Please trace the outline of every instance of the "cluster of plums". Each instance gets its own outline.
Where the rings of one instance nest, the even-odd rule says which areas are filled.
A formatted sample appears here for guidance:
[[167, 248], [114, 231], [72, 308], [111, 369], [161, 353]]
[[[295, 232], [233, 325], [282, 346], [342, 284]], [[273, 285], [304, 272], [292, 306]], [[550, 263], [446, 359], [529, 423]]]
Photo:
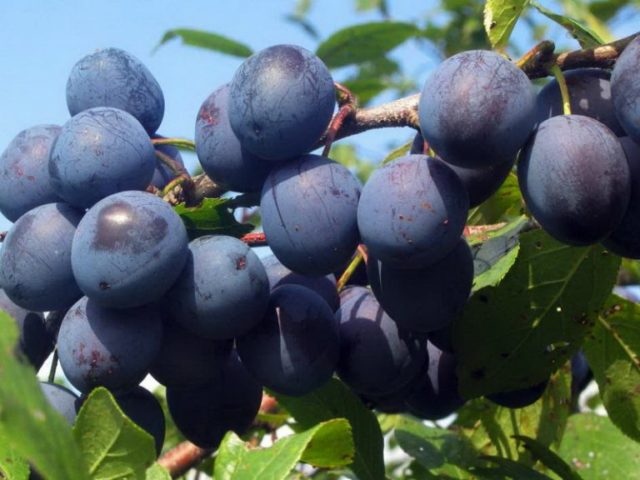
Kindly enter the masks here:
[[[325, 157], [308, 153], [319, 145], [335, 111], [335, 86], [322, 60], [300, 47], [280, 44], [253, 55], [240, 66], [231, 82], [215, 90], [203, 103], [196, 120], [195, 148], [203, 170], [220, 186], [236, 192], [261, 192], [260, 211], [265, 234], [274, 256], [260, 259], [242, 240], [222, 235], [190, 239], [180, 216], [153, 191], [163, 188], [177, 173], [158, 158], [182, 164], [177, 149], [153, 144], [165, 110], [162, 91], [150, 72], [132, 55], [117, 49], [102, 50], [81, 59], [72, 69], [67, 86], [67, 103], [72, 116], [63, 126], [41, 125], [22, 131], [0, 156], [0, 211], [15, 223], [4, 240], [0, 257], [1, 305], [21, 326], [21, 350], [38, 369], [55, 346], [66, 377], [83, 396], [99, 385], [111, 390], [124, 411], [154, 436], [160, 451], [165, 422], [155, 398], [137, 386], [148, 373], [167, 388], [168, 408], [176, 424], [188, 439], [203, 447], [216, 447], [226, 430], [246, 431], [260, 407], [263, 386], [283, 395], [307, 395], [336, 374], [370, 405], [385, 411], [406, 411], [431, 420], [451, 414], [464, 403], [458, 394], [451, 324], [463, 309], [472, 289], [474, 266], [471, 250], [462, 236], [469, 209], [491, 197], [512, 170], [519, 154], [517, 170], [526, 205], [543, 228], [563, 242], [579, 245], [601, 242], [619, 255], [640, 258], [640, 146], [640, 38], [626, 48], [613, 71], [586, 69], [566, 72], [573, 114], [563, 116], [558, 84], [551, 81], [537, 96], [525, 74], [500, 55], [486, 51], [463, 52], [443, 62], [426, 83], [419, 104], [420, 131], [409, 154], [377, 169], [363, 186], [347, 168]], [[360, 283], [337, 292], [336, 277], [349, 263], [360, 243], [369, 254]], [[82, 398], [59, 386], [42, 384], [50, 402], [72, 422]], [[535, 402], [547, 387], [545, 383], [488, 397], [498, 404], [516, 408]], [[42, 315], [48, 311], [66, 312], [60, 324]]]

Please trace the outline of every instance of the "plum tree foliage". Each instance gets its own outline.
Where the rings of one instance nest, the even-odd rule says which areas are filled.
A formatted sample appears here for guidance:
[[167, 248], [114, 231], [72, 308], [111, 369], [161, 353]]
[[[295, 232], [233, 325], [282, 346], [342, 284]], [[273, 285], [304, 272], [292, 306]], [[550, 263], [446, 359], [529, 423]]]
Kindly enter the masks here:
[[[443, 2], [440, 17], [427, 14], [395, 19], [392, 1], [357, 0], [356, 9], [378, 19], [347, 26], [322, 39], [312, 22], [320, 2], [300, 0], [287, 20], [303, 29], [316, 44], [313, 50], [290, 44], [260, 45], [259, 51], [217, 33], [181, 28], [166, 32], [159, 45], [177, 37], [194, 46], [242, 58], [233, 77], [212, 88], [194, 115], [194, 140], [171, 137], [162, 127], [165, 94], [150, 70], [131, 53], [111, 47], [88, 54], [71, 67], [65, 94], [70, 117], [22, 127], [0, 156], [0, 212], [14, 223], [0, 240], [0, 479], [177, 478], [195, 469], [219, 479], [308, 478], [408, 479], [635, 478], [640, 470], [640, 335], [640, 298], [627, 283], [640, 283], [640, 163], [640, 35], [616, 38], [613, 30], [626, 15], [638, 15], [637, 6], [613, 1], [561, 2], [552, 11], [533, 1], [505, 0]], [[385, 158], [364, 160], [357, 134], [384, 127], [403, 127]], [[194, 150], [201, 168], [191, 176], [179, 150]], [[395, 52], [411, 43], [434, 59]], [[50, 373], [39, 371], [49, 357]]]

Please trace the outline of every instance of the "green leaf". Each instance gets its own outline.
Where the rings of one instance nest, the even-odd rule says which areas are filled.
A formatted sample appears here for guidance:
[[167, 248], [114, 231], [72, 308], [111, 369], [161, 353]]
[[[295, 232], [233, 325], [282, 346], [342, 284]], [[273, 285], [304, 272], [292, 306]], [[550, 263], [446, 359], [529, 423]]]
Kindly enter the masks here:
[[476, 292], [468, 302], [462, 315], [454, 324], [454, 346], [458, 356], [459, 391], [467, 398], [527, 387], [543, 381], [577, 351], [614, 285], [620, 261], [618, 257], [608, 254], [600, 245], [580, 248], [565, 245], [553, 239], [540, 229], [520, 235], [520, 250], [516, 262], [498, 286], [488, 286]]
[[411, 139], [389, 152], [382, 162], [382, 165], [386, 164], [398, 158], [408, 155], [410, 149], [413, 142], [413, 137]]
[[13, 480], [28, 480], [30, 470], [28, 463], [18, 455], [11, 445], [10, 439], [0, 430], [0, 479]]
[[594, 328], [583, 347], [589, 364], [594, 373], [600, 392], [600, 396], [612, 422], [623, 432], [636, 441], [640, 441], [640, 319], [640, 306], [615, 295], [611, 295], [603, 311], [598, 317]]
[[591, 48], [596, 47], [605, 43], [593, 30], [585, 26], [573, 19], [563, 15], [557, 14], [545, 8], [534, 0], [530, 0], [530, 4], [538, 10], [539, 12], [563, 27], [579, 42], [582, 48]]
[[471, 248], [474, 261], [474, 280], [472, 291], [474, 292], [488, 286], [495, 286], [499, 284], [514, 264], [518, 256], [520, 247], [518, 241], [520, 232], [529, 225], [528, 219], [522, 216], [504, 226], [500, 229], [468, 236], [467, 241]]
[[357, 98], [361, 105], [365, 105], [378, 95], [391, 86], [388, 81], [380, 78], [366, 78], [358, 77], [343, 82], [346, 88], [350, 90]]
[[490, 469], [495, 473], [498, 473], [507, 477], [519, 480], [551, 480], [551, 478], [534, 470], [528, 466], [510, 459], [498, 457], [485, 456], [484, 459], [497, 465], [497, 468]]
[[248, 46], [244, 44], [215, 33], [198, 30], [183, 28], [166, 31], [159, 43], [155, 48], [155, 51], [164, 44], [175, 38], [180, 38], [187, 45], [199, 47], [242, 58], [250, 56], [253, 52]]
[[337, 379], [331, 379], [327, 384], [311, 393], [301, 397], [293, 397], [272, 393], [277, 398], [279, 403], [290, 413], [303, 428], [313, 428], [316, 424], [336, 418], [346, 418], [351, 425], [355, 450], [355, 458], [353, 463], [349, 466], [360, 480], [377, 480], [384, 477], [383, 440], [379, 424], [374, 414], [364, 406], [357, 396], [347, 387]]
[[303, 16], [299, 16], [295, 14], [288, 14], [290, 15], [285, 15], [284, 19], [289, 22], [300, 27], [302, 30], [315, 40], [320, 40], [320, 35], [316, 28], [307, 18]]
[[176, 446], [180, 443], [186, 440], [182, 433], [178, 429], [169, 412], [166, 397], [166, 388], [163, 386], [158, 386], [153, 393], [155, 397], [158, 401], [162, 409], [165, 419], [165, 435], [163, 447], [165, 449], [170, 449]]
[[353, 172], [364, 185], [372, 172], [376, 169], [376, 165], [365, 158], [361, 158], [358, 154], [356, 148], [353, 144], [345, 143], [341, 143], [333, 145], [329, 156], [334, 160], [348, 168]]
[[520, 216], [523, 212], [523, 202], [516, 174], [512, 171], [503, 184], [497, 192], [480, 205], [470, 210], [467, 223], [470, 225], [481, 225], [494, 224], [503, 221], [509, 221]]
[[521, 435], [514, 435], [515, 439], [522, 442], [525, 446], [532, 454], [538, 460], [564, 480], [581, 480], [581, 477], [559, 456], [544, 445], [534, 439]]
[[201, 205], [194, 207], [187, 207], [181, 204], [174, 207], [175, 211], [179, 214], [183, 221], [190, 239], [194, 239], [206, 235], [227, 235], [239, 237], [253, 230], [253, 226], [246, 224], [240, 224], [235, 218], [229, 207], [230, 200], [223, 198], [206, 198]]
[[410, 38], [420, 35], [420, 29], [412, 23], [392, 22], [373, 22], [345, 28], [336, 32], [318, 46], [316, 53], [330, 69], [377, 59], [390, 51]]
[[608, 21], [617, 14], [620, 10], [629, 5], [628, 0], [597, 0], [588, 3], [586, 6], [594, 16], [604, 22]]
[[146, 470], [145, 480], [171, 480], [171, 476], [168, 470], [159, 464], [155, 463]]
[[525, 435], [534, 439], [546, 446], [556, 446], [560, 445], [570, 412], [570, 388], [571, 374], [568, 364], [552, 376], [548, 386], [540, 400], [525, 408], [511, 409], [501, 407], [486, 399], [475, 399], [467, 403], [460, 409], [455, 423], [457, 430], [461, 431], [482, 455], [496, 455], [531, 462], [530, 453], [518, 449], [518, 443], [513, 437], [517, 435]]
[[127, 417], [121, 410], [109, 391], [102, 387], [93, 390], [83, 404], [73, 429], [73, 434], [81, 448], [85, 463], [88, 467], [92, 479], [144, 478], [146, 470], [155, 462], [156, 454], [153, 438]]
[[640, 445], [622, 434], [611, 422], [607, 417], [603, 417], [593, 414], [580, 414], [570, 417], [565, 436], [559, 449], [558, 453], [565, 461], [573, 466], [584, 480], [606, 480], [637, 479], [640, 471]]
[[379, 8], [381, 3], [381, 0], [356, 0], [356, 10], [359, 11], [366, 11]]
[[79, 480], [88, 478], [86, 473], [81, 455], [72, 435], [71, 430], [65, 419], [50, 406], [41, 391], [33, 368], [15, 357], [18, 334], [15, 322], [8, 314], [0, 313], [0, 439], [10, 439], [10, 446], [15, 454], [29, 461], [40, 472], [45, 472], [48, 480]]
[[288, 478], [289, 474], [299, 461], [318, 467], [333, 468], [348, 464], [352, 461], [354, 449], [349, 423], [344, 419], [334, 419], [320, 424], [308, 430], [282, 438], [269, 448], [250, 449], [235, 433], [229, 432], [222, 441], [215, 464], [215, 480], [233, 480], [266, 478], [275, 480]]
[[566, 15], [574, 19], [579, 23], [594, 32], [599, 39], [606, 43], [612, 42], [616, 39], [612, 34], [604, 19], [593, 14], [590, 9], [590, 5], [582, 0], [561, 0], [560, 2]]
[[402, 449], [433, 474], [441, 476], [450, 476], [454, 478], [466, 478], [464, 474], [469, 468], [481, 465], [477, 452], [473, 444], [461, 434], [439, 428], [426, 427], [422, 422], [403, 416], [398, 419], [394, 433], [395, 438]]
[[491, 44], [493, 48], [503, 48], [507, 46], [511, 34], [518, 19], [529, 2], [529, 0], [487, 0], [484, 9], [484, 27]]

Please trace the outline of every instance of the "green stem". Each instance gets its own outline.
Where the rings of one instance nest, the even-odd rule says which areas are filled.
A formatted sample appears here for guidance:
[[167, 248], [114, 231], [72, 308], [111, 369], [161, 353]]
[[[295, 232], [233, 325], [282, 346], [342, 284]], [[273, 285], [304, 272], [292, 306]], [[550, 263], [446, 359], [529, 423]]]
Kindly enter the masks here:
[[186, 170], [180, 163], [176, 161], [168, 155], [156, 149], [155, 154], [158, 160], [168, 168], [170, 169], [173, 175], [177, 177], [182, 174], [187, 174]]
[[337, 283], [337, 289], [339, 293], [346, 285], [348, 281], [351, 277], [357, 268], [364, 259], [362, 254], [359, 250], [355, 256], [340, 277]]
[[191, 140], [180, 138], [156, 138], [151, 140], [154, 145], [172, 145], [182, 149], [188, 150], [195, 151], [195, 143]]
[[187, 184], [192, 181], [190, 177], [186, 174], [181, 174], [172, 180], [166, 185], [162, 191], [162, 195], [164, 196], [171, 192], [175, 187], [179, 185], [183, 185], [183, 187]]
[[53, 356], [51, 365], [48, 377], [48, 382], [53, 383], [54, 383], [55, 379], [58, 362], [58, 358], [57, 349], [53, 351]]
[[562, 71], [559, 66], [556, 64], [549, 69], [554, 76], [559, 85], [562, 99], [563, 107], [563, 115], [571, 115], [570, 97], [568, 89], [564, 75]]

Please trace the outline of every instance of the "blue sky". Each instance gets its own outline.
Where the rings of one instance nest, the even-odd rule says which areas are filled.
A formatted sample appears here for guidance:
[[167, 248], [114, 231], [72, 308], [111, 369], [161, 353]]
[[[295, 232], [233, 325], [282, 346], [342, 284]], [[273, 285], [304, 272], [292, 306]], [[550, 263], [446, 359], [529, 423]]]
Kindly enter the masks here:
[[[208, 51], [182, 45], [176, 40], [152, 53], [163, 33], [171, 28], [188, 27], [212, 31], [243, 41], [255, 50], [279, 43], [294, 43], [313, 50], [317, 43], [297, 27], [282, 18], [293, 10], [295, 2], [283, 0], [171, 1], [132, 0], [88, 1], [40, 0], [42, 1], [1, 2], [0, 56], [2, 71], [0, 78], [0, 151], [22, 129], [41, 123], [64, 123], [69, 117], [65, 100], [65, 85], [72, 66], [83, 56], [99, 48], [118, 47], [127, 50], [143, 61], [156, 77], [163, 89], [166, 102], [165, 116], [159, 134], [192, 138], [196, 114], [201, 103], [213, 90], [230, 79], [241, 60]], [[323, 37], [347, 25], [379, 19], [377, 14], [355, 14], [353, 0], [317, 0], [310, 16]], [[407, 69], [421, 84], [439, 60], [429, 56], [426, 50], [410, 43], [394, 53], [407, 65]], [[404, 142], [410, 133], [392, 130], [383, 132], [370, 132], [359, 137], [359, 144], [369, 159], [381, 160], [390, 144]], [[400, 19], [415, 19], [436, 5], [434, 1], [390, 0], [392, 17]], [[631, 27], [622, 24], [618, 34], [630, 33]], [[0, 221], [0, 229], [6, 230], [8, 223]]]

